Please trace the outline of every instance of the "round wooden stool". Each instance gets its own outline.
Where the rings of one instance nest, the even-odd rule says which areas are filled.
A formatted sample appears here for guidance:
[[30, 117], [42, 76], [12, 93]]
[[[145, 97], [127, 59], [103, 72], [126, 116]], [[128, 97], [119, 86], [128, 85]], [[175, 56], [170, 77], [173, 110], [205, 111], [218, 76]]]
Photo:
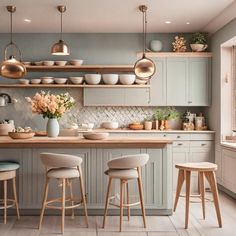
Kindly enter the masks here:
[[[0, 200], [1, 204], [0, 209], [4, 209], [4, 224], [6, 224], [7, 220], [7, 209], [14, 206], [16, 207], [17, 216], [18, 220], [20, 218], [19, 211], [18, 203], [17, 199], [16, 186], [16, 171], [19, 167], [19, 164], [14, 162], [0, 162], [0, 181], [3, 181], [4, 189], [4, 198]], [[13, 190], [14, 199], [9, 199], [7, 195], [7, 184], [8, 180], [12, 180], [12, 184]]]
[[[88, 228], [88, 218], [87, 207], [84, 189], [82, 172], [81, 167], [82, 162], [82, 158], [77, 156], [64, 154], [50, 153], [41, 153], [40, 156], [42, 162], [46, 168], [46, 182], [45, 187], [43, 204], [41, 212], [39, 225], [39, 229], [41, 228], [44, 212], [46, 208], [57, 209], [61, 210], [62, 214], [61, 223], [61, 233], [64, 233], [64, 227], [65, 209], [72, 209], [72, 218], [74, 218], [74, 208], [78, 208], [82, 204], [84, 205], [85, 219]], [[57, 179], [60, 181], [62, 189], [62, 194], [61, 198], [52, 199], [48, 200], [49, 180], [52, 179]], [[72, 191], [72, 184], [71, 179], [79, 179], [80, 188], [81, 194], [81, 198], [79, 199], [74, 197]], [[70, 187], [70, 196], [66, 198], [66, 186]], [[71, 204], [66, 206], [67, 201]], [[57, 203], [60, 203], [60, 206], [56, 206]]]
[[[144, 227], [146, 228], [146, 220], [145, 215], [144, 200], [142, 184], [141, 173], [141, 167], [145, 165], [149, 159], [149, 154], [138, 154], [136, 155], [130, 155], [116, 158], [108, 162], [109, 169], [104, 173], [109, 176], [109, 180], [106, 198], [105, 209], [103, 223], [103, 228], [105, 228], [106, 217], [108, 208], [108, 204], [115, 206], [120, 208], [120, 232], [122, 230], [123, 207], [128, 209], [128, 221], [130, 218], [130, 206], [141, 205], [143, 220]], [[133, 179], [137, 179], [139, 192], [140, 202], [130, 203], [129, 200], [128, 185], [128, 181]], [[114, 179], [120, 179], [120, 205], [111, 203], [109, 201], [115, 197], [110, 197], [112, 181]], [[124, 198], [125, 186], [126, 188], [127, 204], [124, 204]]]
[[204, 175], [209, 183], [212, 193], [216, 212], [219, 225], [219, 227], [222, 227], [222, 223], [220, 210], [219, 201], [218, 190], [216, 181], [215, 172], [217, 169], [217, 165], [213, 163], [205, 162], [201, 162], [199, 163], [190, 163], [176, 164], [175, 167], [179, 169], [178, 176], [176, 194], [174, 206], [174, 212], [176, 209], [177, 205], [184, 180], [186, 180], [186, 189], [185, 222], [185, 229], [189, 228], [188, 227], [189, 215], [190, 189], [190, 182], [191, 172], [194, 171], [198, 172], [199, 180], [199, 185], [200, 195], [202, 203], [203, 218], [205, 219], [205, 194]]

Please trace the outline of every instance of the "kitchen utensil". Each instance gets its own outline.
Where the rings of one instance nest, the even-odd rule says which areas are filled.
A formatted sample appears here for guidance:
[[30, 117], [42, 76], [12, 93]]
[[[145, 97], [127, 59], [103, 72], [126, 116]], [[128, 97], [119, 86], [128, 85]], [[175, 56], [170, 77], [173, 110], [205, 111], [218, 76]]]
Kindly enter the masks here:
[[113, 85], [117, 83], [118, 81], [118, 74], [103, 74], [102, 77], [104, 83], [106, 84]]
[[119, 76], [119, 80], [122, 84], [126, 85], [130, 85], [134, 83], [136, 76], [132, 74], [120, 74]]
[[53, 66], [54, 65], [54, 61], [43, 61], [43, 65], [46, 66]]
[[109, 133], [95, 132], [92, 132], [88, 133], [83, 133], [83, 137], [86, 139], [95, 140], [99, 140], [106, 139], [109, 135]]
[[13, 139], [27, 139], [31, 138], [36, 134], [33, 132], [8, 132], [9, 137], [11, 137]]
[[95, 85], [100, 83], [101, 79], [101, 74], [85, 74], [85, 80], [88, 84]]
[[74, 84], [82, 84], [84, 79], [83, 77], [69, 77], [70, 81]]
[[31, 79], [30, 82], [32, 84], [40, 84], [41, 83], [41, 79]]
[[55, 61], [55, 65], [60, 66], [65, 66], [67, 62], [68, 61]]
[[19, 79], [19, 83], [22, 84], [29, 84], [30, 81], [26, 79]]
[[37, 66], [42, 66], [43, 64], [43, 62], [41, 61], [37, 61], [39, 62], [35, 62], [33, 63]]
[[60, 84], [65, 84], [67, 82], [67, 78], [54, 78], [55, 83]]
[[79, 66], [83, 64], [83, 60], [77, 59], [72, 59], [74, 60], [70, 60], [70, 64], [75, 66]]
[[42, 84], [50, 84], [54, 82], [54, 81], [53, 77], [41, 77], [41, 80]]
[[107, 129], [117, 129], [119, 127], [119, 123], [117, 122], [107, 121], [109, 122], [103, 122], [101, 123], [101, 127]]

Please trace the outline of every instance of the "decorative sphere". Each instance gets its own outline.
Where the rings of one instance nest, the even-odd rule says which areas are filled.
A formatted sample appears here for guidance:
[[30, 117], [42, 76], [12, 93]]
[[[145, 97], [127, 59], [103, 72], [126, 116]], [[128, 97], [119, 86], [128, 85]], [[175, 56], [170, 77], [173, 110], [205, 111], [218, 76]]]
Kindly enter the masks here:
[[162, 50], [162, 46], [163, 46], [161, 41], [159, 40], [152, 40], [150, 43], [150, 49], [155, 52], [158, 52]]

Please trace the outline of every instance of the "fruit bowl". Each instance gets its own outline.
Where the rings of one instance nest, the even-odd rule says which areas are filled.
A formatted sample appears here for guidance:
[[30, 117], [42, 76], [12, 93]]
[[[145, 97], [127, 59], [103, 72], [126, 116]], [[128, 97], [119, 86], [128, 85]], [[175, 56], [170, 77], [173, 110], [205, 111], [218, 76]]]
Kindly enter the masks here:
[[31, 138], [36, 134], [33, 132], [8, 132], [9, 137], [11, 137], [13, 139], [27, 139]]

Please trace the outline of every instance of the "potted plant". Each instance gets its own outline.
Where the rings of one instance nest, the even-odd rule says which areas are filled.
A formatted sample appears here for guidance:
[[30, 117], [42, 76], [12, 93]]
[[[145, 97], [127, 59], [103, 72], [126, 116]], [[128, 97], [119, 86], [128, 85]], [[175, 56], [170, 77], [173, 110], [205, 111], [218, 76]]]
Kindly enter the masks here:
[[166, 129], [165, 128], [165, 121], [167, 117], [166, 110], [164, 109], [157, 109], [154, 114], [153, 116], [156, 121], [156, 129], [160, 128], [162, 130]]
[[172, 129], [176, 130], [181, 129], [181, 121], [180, 116], [181, 118], [180, 112], [178, 111], [173, 107], [167, 107], [166, 110], [166, 114], [167, 116], [165, 124], [165, 128], [168, 129]]
[[207, 39], [208, 33], [204, 32], [198, 32], [194, 33], [191, 39], [190, 48], [191, 46], [192, 51], [196, 52], [200, 52], [205, 50], [208, 46], [207, 43]]
[[152, 128], [152, 118], [150, 117], [148, 117], [144, 119], [144, 129], [147, 130], [151, 130]]

